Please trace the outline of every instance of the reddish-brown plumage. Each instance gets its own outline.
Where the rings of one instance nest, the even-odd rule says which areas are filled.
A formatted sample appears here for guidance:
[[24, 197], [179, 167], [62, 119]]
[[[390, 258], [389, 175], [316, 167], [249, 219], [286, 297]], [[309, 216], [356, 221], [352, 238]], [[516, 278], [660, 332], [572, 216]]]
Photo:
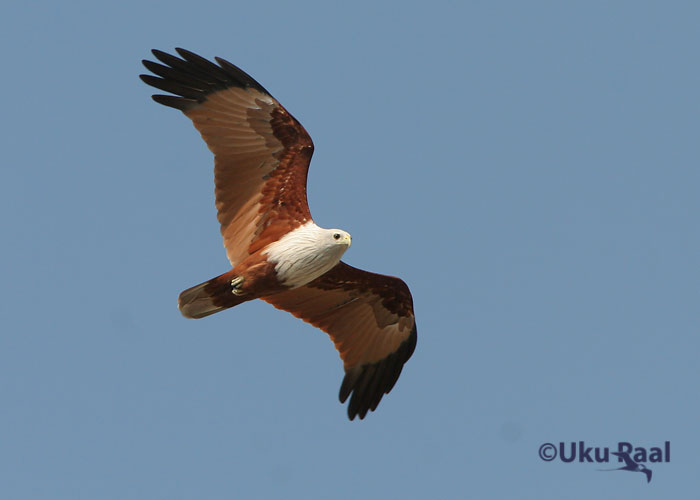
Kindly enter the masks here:
[[[276, 276], [276, 265], [268, 261], [268, 246], [311, 220], [306, 193], [308, 169], [313, 152], [313, 144], [307, 132], [258, 82], [229, 62], [216, 57], [218, 65], [186, 50], [176, 49], [180, 58], [154, 49], [154, 56], [164, 64], [144, 60], [144, 65], [157, 76], [140, 75], [145, 83], [175, 95], [153, 95], [155, 101], [182, 111], [191, 119], [215, 157], [215, 191], [217, 212], [225, 247], [233, 270], [182, 292], [179, 299], [180, 310], [187, 317], [200, 318], [258, 297], [326, 331], [331, 337], [343, 361], [346, 373], [339, 394], [342, 403], [352, 395], [348, 408], [349, 418], [364, 418], [392, 388], [415, 347], [417, 335], [410, 290], [400, 279], [359, 270], [341, 262], [320, 277], [298, 288], [285, 287]], [[298, 247], [286, 247], [285, 255], [296, 254]]]
[[341, 389], [340, 398], [342, 403], [352, 393], [348, 414], [352, 420], [357, 414], [362, 420], [369, 410], [374, 410], [383, 396], [391, 390], [401, 372], [404, 363], [411, 357], [416, 345], [416, 328], [410, 291], [404, 282], [398, 278], [371, 273], [357, 269], [341, 262], [330, 271], [305, 286], [262, 298], [278, 308], [285, 310], [328, 333], [331, 337], [344, 362], [346, 376]]
[[[305, 286], [262, 298], [267, 301], [322, 329], [331, 335], [348, 369], [358, 364], [375, 362], [395, 351], [397, 346], [408, 338], [414, 325], [412, 301], [408, 288], [403, 281], [397, 278], [371, 273], [354, 268], [342, 262], [333, 269]], [[364, 317], [371, 318], [375, 327], [379, 329], [390, 327], [394, 329], [391, 340], [375, 335], [362, 339], [355, 334], [348, 319], [342, 320], [343, 316]], [[390, 298], [388, 290], [398, 290], [395, 298]], [[359, 306], [363, 308], [362, 314], [357, 315]]]
[[247, 258], [240, 264], [231, 271], [234, 276], [243, 278], [243, 282], [238, 288], [243, 294], [258, 298], [287, 289], [278, 279], [275, 270], [275, 264], [269, 262], [266, 256], [260, 251]]
[[[200, 318], [237, 305], [244, 302], [289, 289], [278, 280], [274, 264], [268, 261], [262, 252], [257, 252], [247, 258], [233, 269], [204, 283], [183, 291], [179, 298], [179, 306], [184, 315], [193, 318]], [[237, 294], [233, 293], [234, 287], [231, 281], [235, 279], [240, 279], [241, 283], [236, 286]]]
[[[207, 101], [200, 107], [186, 111], [215, 155], [215, 194], [219, 221], [230, 261], [234, 265], [303, 223], [311, 219], [306, 198], [306, 179], [313, 148], [311, 140], [305, 130], [278, 103], [268, 104], [257, 98], [250, 101], [249, 106], [235, 125], [210, 126], [212, 119], [238, 107], [229, 100], [220, 99], [211, 103]], [[232, 88], [220, 91], [230, 93], [229, 99], [237, 98], [243, 89]], [[295, 122], [298, 128], [294, 133], [290, 132]]]

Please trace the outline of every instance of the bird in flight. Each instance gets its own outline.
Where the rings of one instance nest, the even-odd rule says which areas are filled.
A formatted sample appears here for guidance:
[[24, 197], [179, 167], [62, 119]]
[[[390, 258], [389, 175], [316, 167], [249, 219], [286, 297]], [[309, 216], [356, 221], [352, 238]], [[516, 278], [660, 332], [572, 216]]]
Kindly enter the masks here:
[[311, 138], [299, 122], [250, 75], [218, 56], [215, 63], [184, 49], [176, 48], [177, 56], [157, 50], [151, 51], [159, 62], [144, 60], [143, 64], [153, 75], [140, 75], [145, 83], [169, 94], [151, 96], [157, 103], [180, 110], [191, 120], [214, 155], [215, 198], [220, 229], [232, 270], [181, 292], [178, 302], [181, 313], [188, 318], [202, 318], [254, 299], [261, 299], [319, 328], [329, 334], [344, 364], [345, 375], [340, 388], [339, 398], [342, 404], [350, 397], [347, 417], [363, 419], [369, 411], [374, 411], [384, 395], [390, 392], [416, 346], [417, 335], [411, 292], [401, 279], [361, 270], [339, 261], [352, 242], [351, 235], [341, 229], [324, 229], [314, 223], [308, 207], [306, 191], [307, 174], [314, 147]]
[[637, 471], [646, 474], [647, 482], [651, 482], [652, 471], [645, 466], [634, 461], [630, 456], [628, 452], [612, 452], [612, 454], [622, 458], [625, 463], [625, 466], [617, 468], [611, 469], [600, 469], [606, 471], [622, 470], [631, 471]]

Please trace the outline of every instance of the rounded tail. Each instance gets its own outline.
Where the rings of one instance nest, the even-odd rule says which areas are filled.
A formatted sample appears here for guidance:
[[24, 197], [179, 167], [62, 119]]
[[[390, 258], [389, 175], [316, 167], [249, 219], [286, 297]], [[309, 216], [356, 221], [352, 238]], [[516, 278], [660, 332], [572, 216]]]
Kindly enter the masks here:
[[238, 296], [233, 293], [233, 288], [231, 282], [236, 277], [231, 270], [229, 272], [185, 290], [179, 295], [178, 304], [180, 310], [183, 316], [196, 319], [205, 317], [232, 307], [251, 299], [247, 297]]

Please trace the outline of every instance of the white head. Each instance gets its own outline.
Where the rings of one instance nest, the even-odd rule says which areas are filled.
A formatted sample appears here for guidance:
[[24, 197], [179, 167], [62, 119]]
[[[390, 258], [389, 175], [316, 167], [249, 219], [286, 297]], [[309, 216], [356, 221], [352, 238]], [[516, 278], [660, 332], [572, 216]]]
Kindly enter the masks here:
[[[350, 246], [352, 242], [352, 238], [350, 234], [340, 229], [326, 229], [319, 227], [314, 224], [305, 226], [298, 232], [295, 244], [299, 245], [298, 250], [301, 250], [301, 247], [306, 246], [313, 248], [312, 253], [320, 257], [324, 260], [335, 261], [333, 265], [337, 263]], [[303, 244], [300, 240], [306, 240]]]
[[352, 238], [348, 232], [338, 229], [325, 229], [318, 226], [312, 221], [286, 234], [278, 241], [269, 245], [265, 251], [269, 260], [275, 263], [278, 277], [284, 284], [295, 287], [303, 285], [322, 275], [336, 265], [344, 253], [351, 246]]
[[352, 238], [350, 234], [345, 231], [338, 229], [322, 229], [321, 230], [321, 241], [327, 244], [329, 248], [339, 252], [341, 256], [352, 244]]

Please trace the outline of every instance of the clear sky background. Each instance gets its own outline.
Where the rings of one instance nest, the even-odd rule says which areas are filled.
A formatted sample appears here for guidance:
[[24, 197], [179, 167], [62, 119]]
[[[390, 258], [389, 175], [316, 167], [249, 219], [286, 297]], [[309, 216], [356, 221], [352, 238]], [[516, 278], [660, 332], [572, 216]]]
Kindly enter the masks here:
[[[700, 8], [697, 2], [206, 2], [26, 2], [6, 2], [0, 9], [2, 52], [1, 178], [0, 497], [11, 499], [469, 498], [490, 499], [688, 498], [700, 489], [700, 339], [700, 173]], [[179, 291], [228, 270], [214, 209], [212, 156], [184, 115], [151, 102], [151, 90], [137, 78], [152, 47], [170, 51], [177, 46], [230, 60], [252, 74], [304, 124], [317, 145], [308, 181], [311, 210], [319, 225], [348, 229], [355, 243], [344, 259], [353, 266], [403, 277], [413, 292], [419, 335], [417, 349], [391, 394], [363, 421], [349, 422], [337, 398], [343, 367], [326, 334], [264, 303], [251, 303], [200, 321], [182, 319], [175, 305]], [[537, 455], [541, 443], [585, 440], [586, 446], [615, 447], [619, 440], [650, 448], [671, 441], [671, 462], [653, 465], [650, 485], [640, 473], [595, 471], [607, 464], [544, 462]]]

